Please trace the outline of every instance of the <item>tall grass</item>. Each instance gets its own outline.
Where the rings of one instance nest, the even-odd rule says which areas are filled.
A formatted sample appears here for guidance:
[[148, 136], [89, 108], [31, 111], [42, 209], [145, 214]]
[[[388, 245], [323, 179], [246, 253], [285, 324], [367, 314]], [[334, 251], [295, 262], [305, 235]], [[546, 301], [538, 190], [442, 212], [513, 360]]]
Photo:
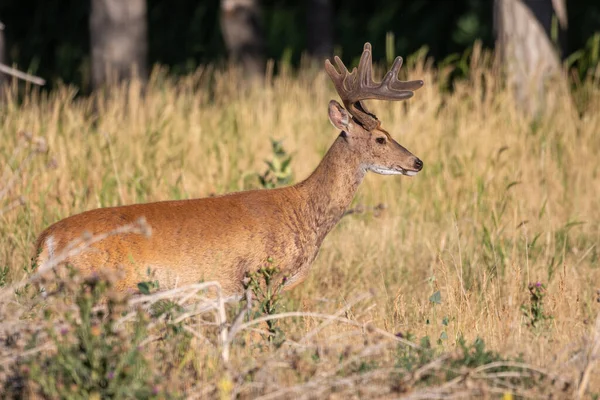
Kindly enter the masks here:
[[[414, 178], [369, 175], [356, 196], [355, 205], [386, 205], [380, 213], [348, 214], [326, 240], [306, 282], [284, 296], [285, 310], [334, 314], [360, 293], [373, 292], [368, 305], [346, 309], [344, 317], [406, 337], [426, 337], [441, 351], [453, 351], [463, 337], [469, 344], [479, 337], [494, 350], [570, 377], [576, 384], [589, 363], [586, 343], [600, 309], [597, 291], [600, 287], [600, 162], [600, 84], [591, 78], [577, 88], [585, 93], [585, 101], [574, 107], [572, 100], [549, 87], [547, 111], [534, 119], [523, 115], [484, 57], [473, 56], [467, 80], [455, 82], [452, 92], [442, 91], [448, 71], [436, 71], [422, 58], [408, 63], [407, 76], [427, 82], [408, 103], [372, 103], [385, 128], [402, 144], [424, 161], [425, 169]], [[264, 84], [246, 85], [237, 70], [215, 71], [205, 68], [177, 81], [157, 68], [144, 91], [136, 82], [80, 99], [73, 88], [64, 87], [50, 93], [31, 92], [19, 102], [11, 96], [0, 108], [0, 157], [6, 161], [19, 144], [18, 132], [27, 131], [46, 138], [48, 153], [33, 160], [11, 191], [25, 197], [25, 205], [0, 215], [0, 267], [7, 266], [6, 283], [25, 279], [36, 235], [53, 221], [91, 208], [168, 199], [194, 198], [258, 187], [260, 174], [271, 150], [270, 139], [284, 139], [283, 145], [293, 156], [291, 167], [296, 181], [304, 178], [314, 169], [338, 133], [327, 121], [327, 102], [337, 96], [323, 71], [305, 70], [267, 78]], [[282, 320], [281, 328], [289, 338], [302, 337], [322, 323], [318, 318], [308, 317]], [[543, 323], [532, 324], [530, 283], [545, 286]], [[353, 329], [335, 325], [337, 330], [321, 329], [314, 337], [327, 342], [335, 332], [349, 332], [340, 341], [358, 349], [362, 340]], [[231, 363], [241, 366], [251, 357], [260, 357], [250, 348], [234, 348]], [[292, 385], [295, 378], [274, 374], [271, 390]], [[600, 393], [600, 380], [590, 373], [589, 393]], [[197, 371], [207, 370], [200, 356], [192, 354]], [[207, 372], [200, 379], [218, 386], [217, 377]], [[311, 383], [309, 371], [301, 377]]]

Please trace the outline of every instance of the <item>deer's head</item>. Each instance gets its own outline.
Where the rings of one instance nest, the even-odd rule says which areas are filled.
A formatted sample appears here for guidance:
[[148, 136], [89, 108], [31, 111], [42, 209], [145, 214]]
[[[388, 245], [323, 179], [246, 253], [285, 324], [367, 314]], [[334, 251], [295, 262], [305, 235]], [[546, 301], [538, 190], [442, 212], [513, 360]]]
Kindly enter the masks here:
[[331, 100], [329, 106], [329, 118], [333, 125], [342, 131], [343, 138], [347, 141], [348, 145], [359, 157], [364, 168], [380, 174], [400, 174], [413, 176], [423, 168], [423, 162], [394, 140], [387, 131], [381, 128], [381, 123], [374, 114], [368, 111], [362, 101], [367, 99], [390, 100], [403, 100], [412, 97], [414, 91], [422, 87], [424, 81], [400, 81], [397, 76], [402, 64], [402, 57], [397, 57], [392, 67], [381, 83], [377, 83], [372, 80], [372, 52], [370, 44], [366, 42], [358, 67], [349, 72], [338, 56], [334, 59], [340, 71], [335, 68], [328, 59], [325, 63], [325, 68], [332, 80], [346, 108], [342, 107], [337, 101]]

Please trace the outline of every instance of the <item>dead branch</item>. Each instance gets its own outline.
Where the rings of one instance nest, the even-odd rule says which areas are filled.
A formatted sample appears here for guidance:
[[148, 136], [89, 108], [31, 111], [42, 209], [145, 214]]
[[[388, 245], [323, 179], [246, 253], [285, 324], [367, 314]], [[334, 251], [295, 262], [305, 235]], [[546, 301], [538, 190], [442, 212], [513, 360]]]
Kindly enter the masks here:
[[46, 82], [43, 78], [32, 75], [21, 71], [4, 64], [0, 63], [0, 72], [14, 77], [40, 86], [44, 86]]

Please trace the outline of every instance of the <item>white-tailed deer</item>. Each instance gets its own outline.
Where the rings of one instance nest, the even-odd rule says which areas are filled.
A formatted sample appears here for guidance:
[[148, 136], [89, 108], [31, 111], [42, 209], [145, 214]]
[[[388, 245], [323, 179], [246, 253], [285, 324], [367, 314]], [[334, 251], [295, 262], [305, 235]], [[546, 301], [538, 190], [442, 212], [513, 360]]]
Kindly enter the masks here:
[[377, 117], [366, 109], [362, 101], [367, 99], [402, 100], [410, 98], [415, 90], [423, 86], [423, 81], [400, 81], [397, 76], [403, 61], [399, 56], [380, 84], [372, 80], [372, 53], [370, 44], [366, 42], [358, 68], [349, 72], [339, 58], [334, 57], [340, 72], [327, 60], [324, 66], [346, 108], [333, 100], [329, 102], [329, 120], [341, 132], [315, 171], [305, 180], [295, 185], [278, 189], [245, 191], [216, 197], [176, 201], [169, 201], [96, 209], [66, 218], [52, 225], [41, 234], [36, 245], [38, 266], [50, 260], [71, 242], [86, 233], [97, 234], [110, 231], [144, 217], [153, 232], [149, 237], [133, 234], [114, 235], [98, 242], [66, 261], [85, 274], [104, 268], [121, 270], [123, 278], [116, 283], [119, 290], [135, 289], [138, 282], [147, 280], [148, 268], [163, 287], [213, 280], [219, 281], [227, 294], [242, 292], [244, 277], [264, 265], [270, 258], [285, 277], [285, 289], [290, 289], [305, 279], [324, 239], [344, 214], [367, 171], [383, 174], [414, 175], [424, 167], [421, 161], [398, 143], [381, 127]]

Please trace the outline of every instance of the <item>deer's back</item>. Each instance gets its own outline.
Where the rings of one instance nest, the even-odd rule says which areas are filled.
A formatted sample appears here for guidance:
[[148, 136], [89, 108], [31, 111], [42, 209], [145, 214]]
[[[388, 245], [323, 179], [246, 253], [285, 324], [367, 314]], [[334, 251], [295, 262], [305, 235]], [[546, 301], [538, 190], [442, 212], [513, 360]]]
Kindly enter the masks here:
[[278, 190], [242, 192], [214, 198], [174, 201], [96, 209], [66, 218], [47, 228], [39, 237], [37, 248], [40, 253], [37, 259], [38, 266], [50, 258], [55, 258], [73, 239], [82, 237], [85, 232], [95, 235], [106, 233], [144, 217], [152, 232], [149, 237], [130, 233], [115, 235], [93, 244], [79, 254], [70, 257], [67, 261], [85, 274], [104, 268], [119, 270], [125, 276], [117, 283], [120, 289], [135, 289], [137, 282], [157, 279], [163, 288], [215, 279], [221, 282], [226, 292], [239, 291], [246, 273], [264, 266], [269, 258], [296, 282], [305, 275], [304, 269], [315, 258], [319, 245], [302, 217], [302, 199], [292, 187]]

